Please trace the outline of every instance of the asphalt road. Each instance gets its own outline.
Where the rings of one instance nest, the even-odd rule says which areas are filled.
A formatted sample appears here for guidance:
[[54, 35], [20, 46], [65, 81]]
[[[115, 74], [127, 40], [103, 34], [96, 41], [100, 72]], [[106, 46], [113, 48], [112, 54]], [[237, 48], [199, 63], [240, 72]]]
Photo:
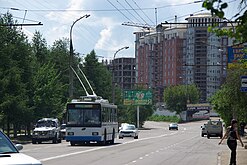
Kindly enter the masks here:
[[30, 144], [24, 145], [24, 149], [20, 151], [41, 161], [45, 165], [83, 165], [81, 164], [90, 165], [167, 165], [218, 165], [218, 154], [222, 149], [223, 145], [218, 146], [219, 138], [212, 138], [208, 139], [205, 137], [201, 137], [201, 133], [200, 126], [205, 122], [196, 122], [183, 124], [179, 124], [179, 131], [168, 131], [168, 123], [160, 122], [147, 122], [145, 125], [146, 130], [140, 130], [139, 135], [139, 139], [130, 138], [116, 139], [115, 144], [114, 145], [100, 146], [93, 144], [82, 146], [71, 146], [68, 142], [64, 141], [59, 144], [53, 144], [50, 142], [39, 144]]

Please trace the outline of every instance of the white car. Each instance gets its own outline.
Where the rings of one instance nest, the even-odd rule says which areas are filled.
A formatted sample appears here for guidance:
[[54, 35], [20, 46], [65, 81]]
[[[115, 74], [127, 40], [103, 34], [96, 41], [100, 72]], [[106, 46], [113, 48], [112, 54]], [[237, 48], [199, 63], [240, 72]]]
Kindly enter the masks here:
[[178, 124], [176, 123], [173, 123], [169, 124], [169, 130], [178, 130]]
[[204, 137], [204, 135], [207, 135], [207, 124], [205, 124], [201, 126], [201, 137]]
[[19, 144], [15, 145], [14, 145], [8, 137], [1, 131], [0, 132], [0, 164], [3, 165], [11, 165], [9, 164], [18, 165], [42, 165], [41, 162], [29, 156], [19, 152], [23, 147], [23, 146]]
[[138, 130], [135, 126], [135, 125], [130, 124], [126, 124], [125, 126], [124, 124], [122, 128], [119, 132], [119, 139], [123, 139], [123, 137], [134, 137], [134, 139], [138, 139]]

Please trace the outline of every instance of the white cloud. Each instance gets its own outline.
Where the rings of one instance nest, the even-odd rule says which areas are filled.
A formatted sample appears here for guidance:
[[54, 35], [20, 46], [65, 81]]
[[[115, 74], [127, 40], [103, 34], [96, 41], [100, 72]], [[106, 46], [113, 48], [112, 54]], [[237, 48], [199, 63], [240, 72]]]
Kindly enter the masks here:
[[46, 16], [49, 20], [65, 23], [72, 23], [75, 19], [79, 18], [82, 14], [83, 13], [77, 13], [79, 12], [75, 10], [82, 10], [83, 8], [83, 6], [84, 0], [70, 0], [70, 2], [68, 4], [66, 10], [65, 8], [65, 12], [61, 12], [59, 15], [57, 12], [51, 12], [46, 15]]
[[104, 29], [100, 32], [100, 38], [95, 45], [95, 49], [104, 49], [102, 50], [106, 49], [106, 43], [110, 41], [112, 34], [112, 30], [109, 26], [108, 28]]

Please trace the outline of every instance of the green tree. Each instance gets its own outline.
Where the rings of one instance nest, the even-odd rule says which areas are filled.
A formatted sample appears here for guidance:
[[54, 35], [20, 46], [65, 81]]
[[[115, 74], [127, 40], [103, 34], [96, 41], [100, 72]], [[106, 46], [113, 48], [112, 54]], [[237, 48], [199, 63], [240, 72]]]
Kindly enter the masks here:
[[[1, 40], [0, 41], [0, 88], [0, 111], [2, 115], [3, 122], [7, 124], [7, 133], [9, 136], [10, 124], [13, 124], [14, 128], [15, 136], [16, 136], [17, 127], [30, 119], [28, 118], [30, 110], [27, 105], [28, 101], [27, 88], [29, 84], [29, 78], [31, 77], [30, 70], [31, 70], [30, 63], [30, 46], [28, 43], [27, 38], [20, 30], [13, 26], [1, 26], [0, 29]], [[8, 13], [0, 16], [0, 24], [11, 24], [15, 23], [13, 19], [11, 14]], [[26, 116], [25, 120], [20, 117], [24, 117]]]
[[33, 53], [37, 60], [40, 64], [45, 64], [43, 63], [47, 62], [47, 58], [49, 53], [48, 52], [47, 44], [45, 39], [43, 38], [42, 37], [41, 33], [37, 31], [36, 30], [32, 39], [32, 47]]
[[243, 92], [240, 91], [240, 76], [242, 75], [246, 75], [247, 73], [246, 69], [238, 69], [234, 68], [236, 69], [229, 69], [228, 71], [228, 75], [226, 81], [220, 90], [216, 92], [216, 94], [212, 96], [213, 97], [209, 99], [213, 107], [220, 115], [227, 124], [230, 124], [230, 119], [235, 118], [241, 121], [243, 121], [247, 122], [247, 93]]
[[33, 100], [34, 100], [34, 108], [36, 120], [37, 119], [45, 117], [59, 117], [61, 118], [63, 110], [64, 105], [62, 101], [62, 97], [63, 91], [62, 92], [63, 86], [63, 85], [60, 81], [60, 76], [57, 71], [58, 70], [54, 69], [54, 64], [49, 63], [42, 65], [34, 76], [34, 90], [35, 88]]
[[[119, 106], [118, 104], [118, 117], [119, 123], [130, 123], [138, 125], [137, 124], [137, 106], [131, 105], [132, 106], [128, 106], [120, 104]], [[149, 117], [153, 114], [154, 110], [155, 107], [151, 106], [153, 105], [142, 105], [144, 106], [139, 106], [139, 123], [141, 127], [148, 118]]]
[[53, 65], [54, 63], [54, 67], [58, 72], [61, 77], [60, 76], [60, 80], [63, 85], [63, 90], [62, 88], [63, 93], [61, 96], [64, 103], [66, 103], [68, 99], [69, 95], [68, 96], [69, 80], [69, 57], [68, 42], [69, 44], [68, 39], [59, 39], [61, 40], [56, 40], [51, 48], [49, 56], [49, 60]]
[[[106, 99], [110, 99], [111, 97], [111, 90], [112, 92], [111, 84], [112, 86], [111, 79], [111, 74], [107, 69], [107, 67], [103, 65], [104, 64], [98, 62], [98, 59], [94, 50], [93, 49], [85, 58], [85, 62], [82, 64], [84, 65], [83, 70], [86, 76], [90, 82], [94, 90], [97, 95], [101, 96]], [[88, 91], [90, 91], [89, 89]]]
[[186, 110], [187, 108], [187, 103], [193, 103], [191, 104], [198, 103], [200, 95], [199, 96], [199, 91], [195, 85], [179, 85], [177, 86], [173, 86], [167, 87], [164, 91], [164, 101], [166, 104], [168, 109], [172, 111], [177, 113], [179, 116], [181, 112]]
[[214, 31], [219, 35], [226, 35], [230, 37], [230, 38], [234, 38], [238, 41], [236, 42], [242, 43], [247, 42], [247, 30], [246, 32], [247, 26], [247, 10], [245, 10], [246, 8], [246, 0], [241, 0], [239, 6], [239, 10], [233, 17], [229, 19], [225, 18], [225, 11], [223, 10], [227, 9], [229, 3], [225, 2], [221, 0], [204, 0], [203, 4], [202, 6], [208, 10], [211, 11], [212, 15], [218, 16], [220, 18], [225, 19], [231, 22], [234, 22], [238, 24], [236, 27], [231, 27], [229, 30], [216, 27], [214, 27], [213, 31]]

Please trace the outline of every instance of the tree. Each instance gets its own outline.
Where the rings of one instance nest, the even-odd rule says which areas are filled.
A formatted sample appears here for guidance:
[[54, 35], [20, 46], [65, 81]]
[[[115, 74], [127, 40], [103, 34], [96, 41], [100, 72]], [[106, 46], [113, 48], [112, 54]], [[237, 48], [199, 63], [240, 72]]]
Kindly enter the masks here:
[[68, 100], [69, 96], [68, 92], [69, 86], [69, 62], [68, 60], [69, 56], [68, 43], [69, 43], [68, 39], [59, 39], [61, 40], [56, 40], [53, 44], [50, 51], [49, 58], [49, 62], [53, 64], [54, 64], [54, 68], [58, 71], [58, 73], [61, 77], [60, 76], [60, 80], [63, 85], [63, 92], [62, 96], [61, 96], [64, 103], [66, 103]]
[[35, 58], [36, 56], [37, 62], [39, 62], [40, 64], [44, 64], [47, 60], [48, 54], [48, 50], [46, 41], [38, 31], [35, 31], [34, 36], [32, 39], [32, 48]]
[[164, 102], [165, 102], [168, 109], [172, 111], [177, 113], [179, 116], [181, 112], [186, 110], [187, 108], [187, 103], [197, 103], [199, 100], [200, 94], [199, 96], [199, 91], [195, 85], [176, 85], [178, 86], [173, 86], [167, 87], [164, 91]]
[[40, 118], [47, 117], [61, 117], [62, 115], [64, 105], [62, 101], [63, 88], [63, 84], [60, 81], [60, 76], [57, 71], [58, 70], [54, 69], [54, 64], [48, 63], [43, 65], [42, 65], [38, 71], [34, 76], [34, 90], [35, 88], [33, 100], [34, 100], [34, 111], [36, 120]]
[[98, 59], [94, 50], [93, 49], [85, 58], [85, 62], [82, 64], [84, 65], [83, 69], [95, 92], [97, 95], [101, 96], [106, 99], [110, 99], [111, 97], [111, 90], [112, 92], [111, 84], [112, 86], [111, 79], [111, 74], [103, 64], [98, 62]]
[[247, 42], [247, 30], [246, 32], [247, 26], [247, 10], [245, 10], [246, 8], [246, 0], [241, 0], [240, 3], [239, 8], [239, 12], [234, 14], [236, 15], [229, 19], [225, 18], [225, 14], [224, 10], [227, 9], [228, 5], [228, 3], [221, 0], [204, 0], [203, 4], [202, 6], [208, 10], [211, 11], [212, 15], [218, 16], [220, 18], [228, 20], [228, 22], [235, 23], [239, 24], [235, 27], [231, 27], [230, 29], [223, 29], [216, 27], [215, 27], [214, 31], [219, 35], [226, 35], [230, 37], [230, 38], [234, 38], [236, 39], [238, 43], [242, 43]]
[[[30, 110], [27, 105], [28, 101], [27, 88], [29, 84], [29, 80], [31, 76], [30, 69], [31, 71], [30, 58], [30, 46], [28, 43], [27, 38], [20, 30], [15, 27], [9, 26], [1, 26], [0, 29], [1, 40], [0, 43], [0, 79], [0, 111], [2, 115], [2, 118], [7, 125], [7, 134], [9, 135], [10, 124], [13, 124], [14, 128], [15, 135], [16, 137], [17, 126], [23, 124], [30, 119], [27, 117], [29, 116]], [[11, 14], [7, 13], [7, 14], [1, 16], [0, 21], [1, 24], [13, 24], [14, 22]], [[22, 120], [22, 116], [26, 116], [26, 120]]]
[[234, 68], [236, 69], [229, 69], [228, 71], [228, 75], [226, 81], [220, 90], [216, 92], [217, 93], [211, 97], [210, 100], [214, 110], [216, 110], [227, 124], [230, 124], [230, 120], [233, 118], [239, 119], [238, 120], [247, 122], [247, 93], [241, 92], [240, 89], [240, 76], [242, 75], [246, 75], [247, 73], [246, 69], [238, 69]]

